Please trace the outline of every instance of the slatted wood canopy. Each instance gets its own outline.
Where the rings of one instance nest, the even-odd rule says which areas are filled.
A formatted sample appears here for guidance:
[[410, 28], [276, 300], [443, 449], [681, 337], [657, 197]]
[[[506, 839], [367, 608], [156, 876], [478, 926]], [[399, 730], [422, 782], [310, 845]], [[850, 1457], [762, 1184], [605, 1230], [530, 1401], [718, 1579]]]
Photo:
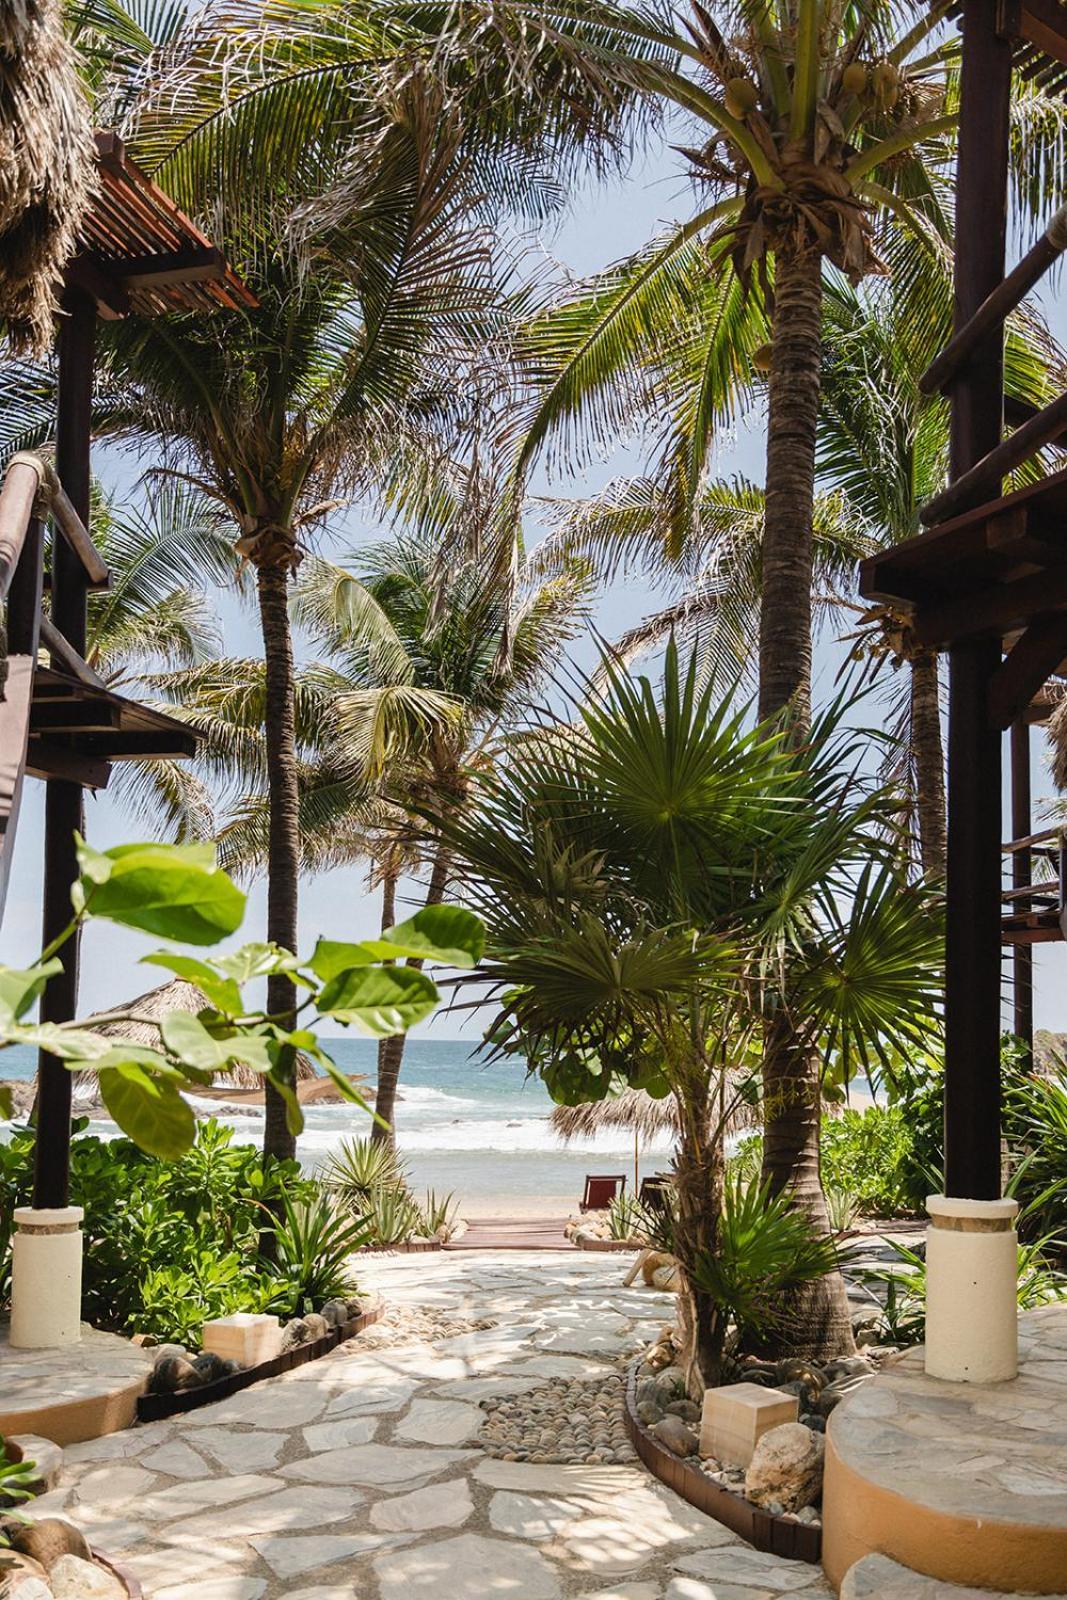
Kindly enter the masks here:
[[[87, 663], [87, 593], [110, 583], [106, 565], [92, 542], [90, 527], [92, 401], [97, 320], [254, 309], [255, 297], [195, 223], [131, 160], [114, 132], [96, 137], [98, 187], [77, 254], [67, 265], [58, 330], [58, 383], [54, 469], [34, 458], [15, 459], [0, 491], [0, 593], [8, 598], [9, 659], [6, 699], [0, 705], [0, 911], [11, 855], [23, 779], [28, 774], [46, 779], [43, 944], [50, 944], [69, 923], [71, 886], [78, 874], [74, 834], [84, 831], [83, 789], [105, 786], [114, 760], [186, 757], [196, 752], [195, 735], [186, 724], [111, 691]], [[68, 1202], [72, 1079], [63, 1064], [42, 1051], [39, 1058], [34, 1207], [61, 1208]], [[78, 945], [73, 939], [61, 951], [62, 970], [49, 980], [41, 1000], [41, 1020], [61, 1022], [74, 1018], [77, 1003]], [[49, 613], [42, 614], [46, 517], [53, 519]]]
[[[1057, 830], [1034, 834], [1030, 817], [1029, 726], [1047, 719], [1055, 697], [1048, 680], [1067, 674], [1067, 471], [1058, 471], [1005, 495], [1003, 479], [1051, 445], [1062, 446], [1067, 428], [1067, 394], [1038, 410], [1005, 404], [1003, 323], [1067, 247], [1067, 206], [1059, 210], [1021, 261], [1007, 274], [1008, 163], [1013, 72], [1054, 97], [1067, 94], [1067, 5], [1061, 0], [965, 0], [953, 10], [963, 35], [956, 201], [955, 315], [952, 340], [919, 381], [926, 393], [944, 392], [951, 401], [950, 485], [921, 512], [928, 531], [863, 563], [861, 593], [908, 612], [918, 642], [949, 652], [945, 1131], [947, 1195], [992, 1199], [1001, 1194], [1000, 1112], [1001, 943], [1013, 947], [1015, 1030], [1033, 1037], [1031, 945], [1067, 935], [1067, 866]], [[1012, 839], [1002, 844], [1002, 741], [1011, 729]], [[1003, 889], [1001, 860], [1008, 856], [1012, 887]], [[1034, 864], [1044, 859], [1053, 870], [1035, 882]]]

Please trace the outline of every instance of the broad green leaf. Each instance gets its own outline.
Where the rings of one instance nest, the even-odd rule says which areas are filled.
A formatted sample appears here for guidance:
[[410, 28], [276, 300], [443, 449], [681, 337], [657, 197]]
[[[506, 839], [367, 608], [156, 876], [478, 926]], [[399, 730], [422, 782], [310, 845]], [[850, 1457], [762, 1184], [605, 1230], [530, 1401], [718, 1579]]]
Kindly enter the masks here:
[[56, 957], [49, 961], [23, 970], [0, 965], [0, 1029], [7, 1023], [16, 1021], [26, 1013], [41, 993], [48, 978], [62, 970], [62, 962]]
[[10, 1086], [0, 1083], [0, 1120], [10, 1120], [13, 1114], [13, 1100]]
[[127, 1067], [112, 1068], [100, 1073], [101, 1095], [109, 1114], [126, 1135], [148, 1153], [168, 1160], [175, 1159], [185, 1153], [194, 1143], [196, 1125], [193, 1111], [171, 1082], [160, 1081], [132, 1064]]
[[228, 1016], [234, 1017], [242, 1015], [244, 1007], [239, 985], [232, 977], [224, 976], [211, 965], [194, 957], [162, 950], [141, 957], [142, 964], [157, 965], [194, 984], [201, 990], [207, 1000], [219, 1011]]
[[213, 1074], [198, 1072], [192, 1068], [178, 1069], [159, 1051], [146, 1046], [112, 1040], [107, 1054], [90, 1064], [97, 1073], [107, 1070], [146, 1069], [152, 1074], [171, 1081], [177, 1087], [188, 1084], [191, 1079], [198, 1083], [211, 1083]]
[[237, 930], [244, 916], [245, 896], [216, 865], [211, 847], [148, 844], [117, 847], [101, 854], [111, 868], [104, 877], [100, 852], [93, 852], [79, 840], [78, 851], [82, 872], [79, 897], [90, 915], [191, 944], [212, 944]]
[[241, 983], [282, 971], [291, 971], [300, 965], [297, 957], [282, 947], [273, 943], [251, 942], [236, 950], [217, 958], [216, 964], [219, 970]]
[[375, 944], [380, 949], [382, 941], [351, 943], [319, 938], [307, 966], [325, 983], [342, 973], [355, 968], [373, 965], [382, 958], [376, 951]]
[[422, 972], [406, 967], [359, 967], [339, 974], [323, 986], [318, 998], [318, 1007], [321, 1012], [374, 1037], [384, 1037], [403, 1032], [432, 1013], [439, 999], [436, 985]]
[[484, 926], [480, 918], [472, 912], [460, 907], [442, 905], [422, 908], [413, 917], [385, 932], [381, 943], [395, 949], [396, 953], [462, 968], [472, 967], [480, 960], [484, 945]]
[[201, 1072], [212, 1073], [225, 1071], [235, 1061], [241, 1061], [264, 1073], [270, 1070], [269, 1040], [261, 1035], [238, 1031], [220, 1038], [215, 1037], [198, 1017], [186, 1012], [174, 1011], [164, 1017], [161, 1027], [163, 1040], [168, 1049], [184, 1064]]
[[48, 1022], [23, 1026], [9, 1031], [9, 1036], [21, 1043], [43, 1049], [59, 1059], [76, 1064], [93, 1064], [108, 1054], [112, 1042], [100, 1034], [86, 1030], [65, 1028], [55, 1023]]

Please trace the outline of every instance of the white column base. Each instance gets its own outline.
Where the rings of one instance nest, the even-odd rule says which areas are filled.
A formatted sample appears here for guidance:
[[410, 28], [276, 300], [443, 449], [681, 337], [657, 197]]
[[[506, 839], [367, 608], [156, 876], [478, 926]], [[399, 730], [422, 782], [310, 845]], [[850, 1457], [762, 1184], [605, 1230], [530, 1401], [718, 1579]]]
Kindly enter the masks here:
[[81, 1336], [82, 1235], [80, 1225], [84, 1215], [82, 1208], [35, 1209], [26, 1207], [14, 1211], [16, 1230], [13, 1241], [10, 1345], [25, 1349], [45, 1349], [77, 1344]]
[[1014, 1200], [979, 1201], [930, 1195], [926, 1203], [931, 1222], [926, 1232], [927, 1278], [925, 1370], [932, 1377], [972, 1383], [991, 1383], [1011, 1380], [1018, 1374], [1017, 1235], [1013, 1223], [1019, 1208]]

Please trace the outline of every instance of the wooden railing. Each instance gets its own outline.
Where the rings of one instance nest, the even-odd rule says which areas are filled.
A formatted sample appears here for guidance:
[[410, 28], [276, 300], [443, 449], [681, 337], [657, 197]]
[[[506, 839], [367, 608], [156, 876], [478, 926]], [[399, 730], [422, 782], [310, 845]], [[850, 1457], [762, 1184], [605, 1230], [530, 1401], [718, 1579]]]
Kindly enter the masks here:
[[[1002, 853], [1018, 864], [1022, 858], [1023, 870], [1013, 872], [1014, 886], [1001, 892], [1005, 907], [1004, 930], [1007, 943], [1031, 943], [1067, 937], [1067, 836], [1063, 828], [1056, 827], [1004, 843]], [[1035, 859], [1050, 863], [1054, 873], [1046, 878], [1034, 879], [1033, 866]]]

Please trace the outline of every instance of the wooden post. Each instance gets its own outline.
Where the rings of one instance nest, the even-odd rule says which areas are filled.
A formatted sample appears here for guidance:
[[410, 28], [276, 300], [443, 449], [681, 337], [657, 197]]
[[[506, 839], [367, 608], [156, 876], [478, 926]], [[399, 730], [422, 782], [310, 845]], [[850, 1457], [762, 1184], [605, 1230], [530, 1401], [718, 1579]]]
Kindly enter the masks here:
[[[96, 313], [95, 302], [81, 290], [68, 287], [63, 296], [58, 343], [58, 400], [56, 430], [56, 471], [65, 492], [87, 528], [90, 522], [90, 442]], [[37, 1208], [62, 1208], [68, 1205], [72, 1075], [58, 1059], [41, 1050], [38, 1057], [38, 1103], [33, 1205]], [[83, 790], [79, 783], [52, 779], [46, 783], [43, 942], [47, 946], [68, 924], [72, 915], [70, 888], [78, 874], [73, 833], [83, 831]], [[51, 611], [52, 621], [80, 655], [85, 655], [87, 578], [80, 561], [61, 536], [53, 533]], [[41, 1020], [66, 1022], [76, 1015], [79, 953], [77, 938], [68, 941], [60, 953], [64, 969], [48, 982], [41, 1000]]]
[[[1030, 743], [1030, 724], [1023, 715], [1011, 727], [1011, 788], [1012, 840], [1027, 838], [1032, 834]], [[1033, 951], [1031, 945], [1017, 944], [1013, 947], [1013, 1031], [1026, 1045], [1028, 1067], [1032, 1064], [1033, 1048]], [[1012, 852], [1012, 886], [1017, 889], [1031, 885], [1033, 881], [1032, 853], [1028, 847]], [[1013, 902], [1013, 910], [1030, 911], [1033, 902]]]
[[[990, 713], [990, 682], [1002, 659], [1000, 638], [993, 635], [954, 645], [949, 652], [948, 821], [946, 957], [945, 1193], [958, 1198], [993, 1199], [1001, 1194], [1000, 1152], [1001, 814], [1001, 737]], [[1011, 51], [1008, 40], [997, 35], [997, 8], [984, 0], [965, 0], [956, 212], [955, 329], [961, 329], [1004, 276]], [[998, 328], [974, 348], [952, 386], [951, 477], [958, 478], [999, 443], [1003, 426], [1003, 334]]]

